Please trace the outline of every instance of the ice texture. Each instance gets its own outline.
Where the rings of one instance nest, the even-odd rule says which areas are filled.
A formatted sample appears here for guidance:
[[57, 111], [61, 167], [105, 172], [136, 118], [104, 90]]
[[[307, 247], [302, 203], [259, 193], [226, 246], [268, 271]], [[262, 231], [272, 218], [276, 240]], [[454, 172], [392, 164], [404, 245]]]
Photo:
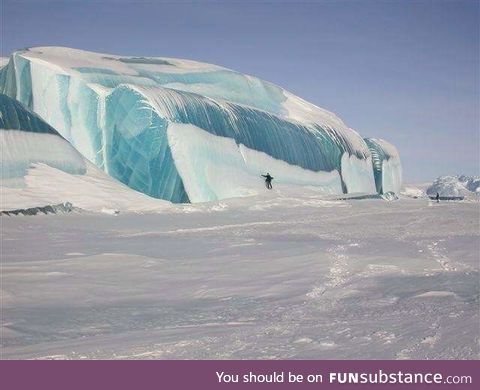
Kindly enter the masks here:
[[460, 182], [471, 192], [480, 193], [480, 176], [475, 176], [459, 175], [458, 178], [459, 182]]
[[25, 175], [33, 163], [43, 163], [50, 166], [71, 174], [84, 174], [86, 170], [85, 162], [82, 156], [67, 142], [57, 135], [41, 133], [33, 133], [21, 131], [0, 129], [0, 143], [2, 151], [2, 175], [1, 177], [3, 186], [21, 186]]
[[5, 95], [0, 94], [0, 148], [1, 152], [0, 211], [24, 209], [41, 209], [46, 206], [67, 203], [86, 210], [99, 211], [106, 207], [110, 208], [135, 211], [150, 210], [162, 210], [169, 206], [166, 202], [154, 199], [132, 190], [104, 173], [87, 160], [49, 125], [21, 104]]
[[440, 176], [427, 188], [426, 193], [430, 196], [436, 196], [437, 192], [442, 197], [468, 197], [476, 194], [480, 194], [480, 176], [472, 176], [460, 175], [458, 176]]
[[[228, 171], [233, 154], [207, 155], [218, 150], [228, 140], [236, 156], [245, 149], [251, 155], [278, 162], [272, 165], [272, 175], [285, 183], [320, 187], [325, 193], [376, 193], [370, 149], [360, 135], [348, 127], [334, 114], [313, 105], [275, 85], [257, 78], [217, 66], [191, 61], [167, 58], [123, 57], [59, 47], [41, 47], [18, 51], [12, 54], [7, 66], [0, 70], [0, 91], [18, 100], [37, 113], [95, 165], [130, 187], [151, 196], [175, 202], [197, 202], [247, 194], [261, 184], [260, 175], [266, 171], [255, 157], [250, 163], [238, 161], [251, 184], [245, 186], [245, 182], [235, 182], [233, 173]], [[195, 161], [205, 163], [224, 174], [220, 177], [204, 176], [204, 181], [180, 168], [191, 164]], [[197, 147], [184, 137], [184, 128], [176, 124], [189, 124], [202, 141], [208, 140], [209, 146]], [[399, 177], [392, 178], [387, 174], [399, 171], [396, 166], [386, 169], [384, 182], [395, 188]], [[186, 145], [175, 145], [177, 153], [173, 153], [171, 139]], [[176, 128], [182, 134], [170, 136]], [[178, 155], [191, 161], [178, 161]], [[253, 185], [253, 176], [259, 182]], [[194, 167], [205, 171], [207, 167]]]
[[376, 138], [367, 138], [365, 141], [371, 151], [373, 168], [376, 188], [379, 194], [383, 194], [390, 192], [399, 193], [402, 185], [402, 169], [399, 155], [397, 149], [393, 145], [382, 139]]
[[24, 177], [32, 163], [42, 163], [72, 174], [84, 174], [86, 170], [84, 158], [50, 126], [44, 122], [41, 118], [25, 109], [21, 104], [5, 95], [0, 94], [0, 143], [2, 154], [2, 161], [1, 172], [2, 186], [19, 187], [24, 186]]
[[329, 172], [314, 172], [272, 157], [265, 153], [250, 149], [243, 145], [239, 145], [230, 137], [215, 136], [193, 125], [180, 123], [171, 123], [168, 127], [167, 133], [174, 160], [176, 161], [176, 167], [185, 186], [189, 199], [193, 202], [218, 200], [233, 197], [255, 195], [264, 190], [263, 180], [260, 179], [259, 172], [276, 172], [274, 179], [277, 184], [310, 185], [319, 186], [323, 194], [337, 194], [342, 192], [340, 176], [336, 170]]

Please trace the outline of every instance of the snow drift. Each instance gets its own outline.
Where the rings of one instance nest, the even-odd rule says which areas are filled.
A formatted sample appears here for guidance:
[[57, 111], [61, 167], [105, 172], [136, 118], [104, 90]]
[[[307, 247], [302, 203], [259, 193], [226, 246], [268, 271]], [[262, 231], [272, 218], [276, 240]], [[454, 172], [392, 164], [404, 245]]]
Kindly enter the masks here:
[[[208, 151], [219, 150], [228, 139], [235, 144], [235, 149], [247, 151], [250, 160], [241, 162], [241, 176], [250, 175], [257, 177], [265, 170], [262, 164], [266, 158], [273, 163], [272, 173], [280, 183], [315, 186], [327, 193], [376, 193], [370, 150], [365, 141], [332, 113], [315, 106], [268, 82], [221, 67], [192, 61], [164, 58], [122, 57], [57, 47], [41, 47], [14, 52], [5, 68], [0, 69], [0, 91], [19, 101], [38, 114], [53, 127], [92, 163], [130, 187], [151, 196], [176, 202], [205, 201], [256, 193], [258, 184], [248, 180], [241, 183], [217, 178], [213, 189], [211, 180], [205, 181], [206, 176], [182, 172], [180, 166], [194, 166], [195, 161], [215, 165], [227, 175], [230, 159], [225, 155], [209, 155], [205, 148], [205, 132], [209, 134]], [[176, 144], [177, 152], [173, 152], [172, 140], [183, 143], [182, 134], [170, 136], [180, 128], [177, 124], [191, 125], [189, 145]]]

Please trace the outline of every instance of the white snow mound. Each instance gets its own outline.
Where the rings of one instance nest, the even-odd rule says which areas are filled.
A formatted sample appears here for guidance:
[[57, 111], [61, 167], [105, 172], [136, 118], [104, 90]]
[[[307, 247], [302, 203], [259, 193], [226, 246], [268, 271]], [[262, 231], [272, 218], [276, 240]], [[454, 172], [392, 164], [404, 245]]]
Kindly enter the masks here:
[[434, 196], [438, 193], [440, 196], [447, 197], [467, 197], [480, 192], [480, 176], [472, 176], [461, 175], [457, 176], [439, 176], [426, 191], [427, 195]]

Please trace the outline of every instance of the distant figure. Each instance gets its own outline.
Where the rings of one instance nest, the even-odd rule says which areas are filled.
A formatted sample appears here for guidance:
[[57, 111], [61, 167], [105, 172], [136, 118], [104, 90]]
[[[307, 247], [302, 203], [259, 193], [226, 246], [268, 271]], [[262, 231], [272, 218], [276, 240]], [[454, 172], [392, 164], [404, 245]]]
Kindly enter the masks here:
[[440, 197], [438, 192], [437, 191], [436, 198], [437, 203], [439, 203], [439, 199]]
[[265, 175], [260, 175], [265, 178], [265, 182], [267, 189], [272, 189], [272, 185], [271, 183], [274, 178], [268, 173]]

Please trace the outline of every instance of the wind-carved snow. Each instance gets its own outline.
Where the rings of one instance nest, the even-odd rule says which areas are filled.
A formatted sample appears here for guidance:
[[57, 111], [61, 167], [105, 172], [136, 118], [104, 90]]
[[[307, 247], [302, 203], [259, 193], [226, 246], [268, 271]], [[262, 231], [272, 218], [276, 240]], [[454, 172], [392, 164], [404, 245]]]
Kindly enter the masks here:
[[[42, 47], [15, 52], [6, 67], [0, 70], [0, 89], [36, 112], [95, 165], [130, 187], [151, 196], [177, 202], [191, 202], [185, 188], [204, 185], [204, 189], [197, 190], [197, 202], [212, 199], [210, 183], [189, 183], [179, 174], [166, 133], [169, 125], [173, 123], [189, 124], [218, 137], [225, 137], [253, 152], [262, 153], [285, 164], [275, 165], [270, 174], [289, 183], [319, 186], [326, 192], [351, 192], [374, 193], [373, 170], [369, 165], [371, 153], [364, 140], [332, 113], [315, 106], [271, 83], [221, 67], [192, 61], [164, 58], [123, 57], [64, 48]], [[218, 180], [215, 198], [227, 196], [241, 196], [245, 194], [242, 183], [236, 186], [240, 192], [234, 193], [231, 184], [224, 181], [226, 187]], [[323, 180], [310, 180], [317, 175], [329, 176], [336, 170], [340, 176], [341, 186], [333, 186]], [[289, 169], [293, 166], [304, 171], [297, 176]], [[262, 166], [256, 166], [255, 176], [265, 173]], [[217, 169], [226, 170], [226, 165]]]

